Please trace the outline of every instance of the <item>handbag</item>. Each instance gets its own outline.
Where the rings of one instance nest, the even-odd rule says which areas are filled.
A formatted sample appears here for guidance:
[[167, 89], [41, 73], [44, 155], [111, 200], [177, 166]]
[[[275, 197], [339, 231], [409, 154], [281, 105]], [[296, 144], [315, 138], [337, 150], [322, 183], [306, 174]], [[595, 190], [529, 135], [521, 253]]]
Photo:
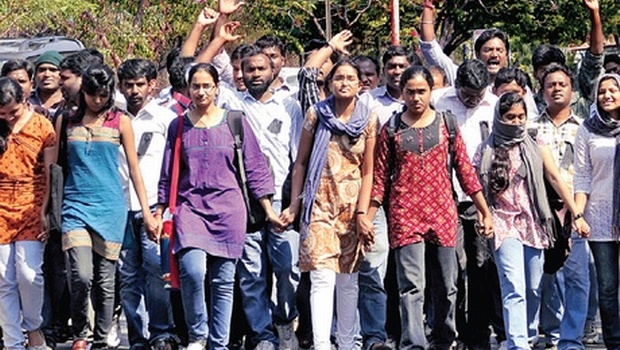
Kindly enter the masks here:
[[178, 263], [173, 252], [175, 241], [175, 232], [174, 217], [178, 193], [181, 143], [182, 143], [183, 125], [184, 120], [182, 115], [178, 116], [177, 133], [174, 146], [169, 202], [168, 207], [163, 215], [162, 232], [160, 239], [162, 277], [166, 286], [172, 289], [179, 289], [180, 285]]

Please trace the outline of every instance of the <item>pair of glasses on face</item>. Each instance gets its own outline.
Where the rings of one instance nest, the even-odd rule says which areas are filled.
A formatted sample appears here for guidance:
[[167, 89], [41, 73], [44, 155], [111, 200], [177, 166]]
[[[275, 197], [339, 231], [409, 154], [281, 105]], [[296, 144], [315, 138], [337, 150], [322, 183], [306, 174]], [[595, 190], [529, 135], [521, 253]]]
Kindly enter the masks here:
[[209, 94], [213, 92], [215, 90], [216, 86], [217, 85], [192, 85], [191, 87], [192, 91], [197, 92], [202, 89], [207, 93]]

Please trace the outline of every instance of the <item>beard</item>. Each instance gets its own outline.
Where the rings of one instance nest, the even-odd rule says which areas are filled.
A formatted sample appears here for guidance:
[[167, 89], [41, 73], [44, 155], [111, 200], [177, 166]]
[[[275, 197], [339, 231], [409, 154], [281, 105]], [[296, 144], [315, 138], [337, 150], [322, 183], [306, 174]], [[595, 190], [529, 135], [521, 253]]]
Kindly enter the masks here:
[[263, 82], [263, 84], [257, 85], [253, 85], [251, 80], [247, 79], [244, 78], [244, 83], [247, 90], [252, 96], [256, 98], [262, 96], [269, 88], [269, 87], [274, 80], [273, 78]]

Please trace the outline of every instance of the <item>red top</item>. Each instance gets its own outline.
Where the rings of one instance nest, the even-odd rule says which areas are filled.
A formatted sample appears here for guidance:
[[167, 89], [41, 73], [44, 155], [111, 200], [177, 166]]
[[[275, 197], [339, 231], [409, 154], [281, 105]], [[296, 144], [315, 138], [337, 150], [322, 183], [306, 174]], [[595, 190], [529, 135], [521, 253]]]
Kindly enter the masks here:
[[[437, 118], [428, 126], [421, 128], [410, 128], [401, 122], [395, 137], [395, 158], [390, 161], [389, 137], [387, 130], [389, 122], [385, 124], [380, 133], [376, 160], [374, 170], [374, 180], [371, 199], [379, 203], [383, 202], [385, 194], [389, 193], [388, 221], [390, 246], [395, 248], [423, 241], [429, 242], [440, 246], [455, 246], [455, 239], [457, 232], [457, 208], [452, 193], [451, 181], [448, 175], [447, 164], [449, 141], [448, 131], [439, 113]], [[455, 171], [460, 184], [466, 194], [471, 195], [482, 190], [475, 171], [468, 157], [465, 144], [459, 131], [456, 136], [454, 145], [455, 157], [453, 162]], [[392, 185], [387, 189], [391, 163], [397, 168]]]

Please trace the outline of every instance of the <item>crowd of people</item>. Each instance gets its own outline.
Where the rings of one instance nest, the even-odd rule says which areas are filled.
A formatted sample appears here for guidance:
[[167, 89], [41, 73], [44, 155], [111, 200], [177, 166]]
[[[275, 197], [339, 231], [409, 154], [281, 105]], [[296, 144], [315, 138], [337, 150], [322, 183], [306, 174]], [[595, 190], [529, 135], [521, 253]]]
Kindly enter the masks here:
[[0, 76], [0, 326], [6, 350], [44, 350], [71, 339], [73, 350], [118, 348], [118, 316], [124, 312], [131, 350], [222, 349], [293, 350], [314, 348], [320, 350], [490, 349], [493, 337], [501, 349], [559, 348], [580, 349], [598, 337], [596, 318], [599, 312], [604, 344], [609, 349], [620, 349], [620, 150], [620, 57], [606, 53], [598, 0], [581, 0], [590, 17], [590, 46], [574, 73], [560, 48], [543, 43], [532, 54], [533, 76], [510, 64], [510, 40], [500, 29], [486, 29], [474, 42], [475, 57], [458, 65], [443, 52], [434, 35], [435, 11], [433, 0], [423, 2], [419, 48], [390, 46], [376, 58], [347, 51], [355, 38], [347, 29], [326, 40], [308, 41], [296, 87], [279, 76], [287, 55], [284, 41], [271, 34], [235, 48], [229, 55], [223, 46], [238, 41], [238, 23], [228, 18], [243, 7], [233, 0], [218, 0], [218, 9], [203, 9], [182, 47], [170, 51], [165, 62], [170, 87], [159, 89], [157, 64], [142, 58], [128, 59], [113, 70], [95, 48], [65, 56], [48, 50], [33, 63], [18, 59], [4, 62]]

